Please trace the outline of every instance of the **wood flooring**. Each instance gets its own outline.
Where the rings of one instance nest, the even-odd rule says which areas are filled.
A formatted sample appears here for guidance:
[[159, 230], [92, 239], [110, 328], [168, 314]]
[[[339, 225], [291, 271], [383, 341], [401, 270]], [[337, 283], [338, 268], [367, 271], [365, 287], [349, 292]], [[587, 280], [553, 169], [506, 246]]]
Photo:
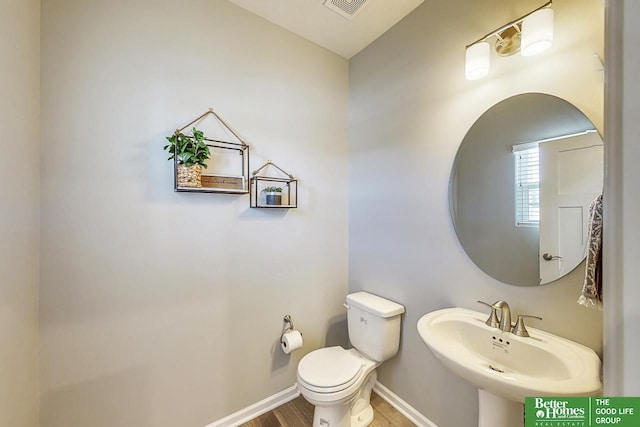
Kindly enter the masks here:
[[[293, 400], [240, 426], [241, 427], [311, 427], [313, 423], [313, 413], [314, 407], [300, 396]], [[374, 393], [371, 394], [371, 403], [374, 410], [374, 419], [369, 427], [415, 427], [415, 424], [408, 420], [387, 402]]]

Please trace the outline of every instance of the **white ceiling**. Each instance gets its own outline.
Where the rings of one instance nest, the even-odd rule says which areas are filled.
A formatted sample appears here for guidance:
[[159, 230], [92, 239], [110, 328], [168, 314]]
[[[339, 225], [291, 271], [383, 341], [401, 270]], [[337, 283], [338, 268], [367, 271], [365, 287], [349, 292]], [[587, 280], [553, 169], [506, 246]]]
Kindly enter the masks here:
[[324, 0], [228, 0], [233, 3], [258, 15], [284, 28], [348, 59], [356, 54], [389, 29], [425, 0], [369, 0], [357, 15], [350, 21], [323, 5]]

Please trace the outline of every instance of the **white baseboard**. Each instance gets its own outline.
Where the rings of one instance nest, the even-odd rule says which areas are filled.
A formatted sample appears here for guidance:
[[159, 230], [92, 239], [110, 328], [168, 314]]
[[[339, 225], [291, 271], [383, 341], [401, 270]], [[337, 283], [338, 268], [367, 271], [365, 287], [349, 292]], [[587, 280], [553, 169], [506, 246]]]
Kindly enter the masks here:
[[298, 397], [300, 393], [296, 385], [294, 385], [286, 389], [248, 407], [240, 410], [226, 417], [207, 425], [206, 427], [234, 427], [247, 422], [276, 408]]
[[[240, 410], [226, 417], [209, 424], [204, 427], [236, 427], [270, 411], [298, 397], [300, 393], [296, 385], [294, 385], [286, 389], [250, 406]], [[379, 382], [376, 382], [373, 389], [381, 398], [387, 402], [397, 410], [404, 416], [419, 427], [438, 427], [436, 425], [410, 405]]]
[[379, 382], [376, 382], [373, 389], [378, 395], [392, 406], [408, 419], [419, 427], [438, 427], [434, 423], [386, 387]]

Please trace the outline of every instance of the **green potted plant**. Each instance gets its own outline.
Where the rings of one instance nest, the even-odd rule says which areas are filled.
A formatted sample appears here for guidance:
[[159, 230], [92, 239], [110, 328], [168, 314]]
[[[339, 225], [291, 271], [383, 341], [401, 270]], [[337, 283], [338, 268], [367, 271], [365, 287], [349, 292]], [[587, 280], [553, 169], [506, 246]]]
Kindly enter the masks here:
[[282, 201], [282, 194], [283, 188], [274, 186], [270, 186], [263, 189], [262, 192], [264, 192], [266, 196], [266, 205], [281, 205]]
[[208, 167], [205, 163], [210, 157], [210, 151], [205, 141], [204, 133], [194, 127], [193, 130], [193, 136], [187, 136], [178, 131], [166, 138], [170, 142], [163, 148], [172, 154], [167, 160], [177, 159], [177, 182], [179, 187], [202, 187], [201, 179], [202, 169]]

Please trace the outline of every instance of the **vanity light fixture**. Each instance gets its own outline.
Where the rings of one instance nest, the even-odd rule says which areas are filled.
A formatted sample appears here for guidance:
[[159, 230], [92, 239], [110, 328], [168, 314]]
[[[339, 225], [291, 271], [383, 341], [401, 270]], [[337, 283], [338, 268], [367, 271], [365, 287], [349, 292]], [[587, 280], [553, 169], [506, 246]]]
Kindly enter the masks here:
[[474, 42], [466, 46], [465, 65], [465, 76], [467, 80], [476, 80], [486, 76], [490, 68], [490, 53], [489, 40], [494, 37], [496, 39], [494, 47], [499, 56], [510, 56], [520, 52], [524, 56], [531, 56], [539, 54], [551, 46], [553, 39], [553, 23], [554, 13], [551, 0], [545, 4], [527, 14], [520, 17], [487, 34]]
[[531, 14], [522, 21], [522, 29], [521, 52], [522, 56], [533, 56], [542, 52], [551, 46], [553, 39], [553, 27], [554, 11], [550, 8], [543, 8]]
[[488, 73], [490, 69], [490, 47], [488, 42], [484, 41], [480, 41], [466, 48], [465, 63], [465, 75], [467, 80], [476, 80], [485, 77]]

